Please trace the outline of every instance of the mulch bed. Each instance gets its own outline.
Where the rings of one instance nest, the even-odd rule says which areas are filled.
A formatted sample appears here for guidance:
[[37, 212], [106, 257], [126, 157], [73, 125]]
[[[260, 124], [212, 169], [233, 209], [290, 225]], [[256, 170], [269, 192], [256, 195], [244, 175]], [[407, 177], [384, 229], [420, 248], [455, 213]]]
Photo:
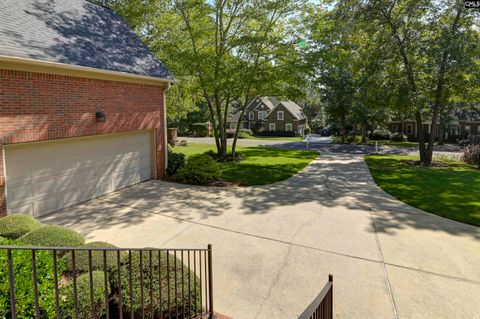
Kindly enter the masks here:
[[[430, 167], [451, 167], [452, 165], [448, 164], [450, 163], [436, 161], [432, 161]], [[401, 160], [401, 163], [409, 165], [421, 166], [421, 162], [420, 161], [410, 160]]]

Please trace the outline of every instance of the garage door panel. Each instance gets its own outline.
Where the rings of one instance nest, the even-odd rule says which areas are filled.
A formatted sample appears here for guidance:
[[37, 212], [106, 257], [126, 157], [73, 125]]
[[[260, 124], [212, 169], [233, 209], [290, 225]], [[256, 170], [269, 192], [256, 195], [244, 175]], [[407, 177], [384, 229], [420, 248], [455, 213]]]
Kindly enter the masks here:
[[58, 203], [58, 201], [57, 196], [53, 197], [49, 197], [43, 198], [34, 202], [34, 212], [33, 216], [35, 217], [39, 217], [46, 214], [56, 211], [62, 208]]
[[42, 198], [48, 196], [54, 196], [57, 191], [56, 182], [54, 178], [49, 179], [48, 178], [44, 179], [35, 180], [32, 185], [33, 185], [33, 197], [36, 198]]
[[14, 187], [9, 187], [7, 191], [7, 201], [10, 205], [17, 206], [32, 201], [33, 197], [33, 185], [31, 184], [22, 184], [24, 185], [12, 186]]
[[82, 138], [57, 141], [43, 142], [40, 146], [35, 143], [21, 146], [7, 147], [5, 152], [7, 184], [7, 205], [9, 213], [24, 213], [33, 215], [37, 217], [111, 192], [150, 179], [152, 170], [152, 139], [150, 131], [139, 133]]

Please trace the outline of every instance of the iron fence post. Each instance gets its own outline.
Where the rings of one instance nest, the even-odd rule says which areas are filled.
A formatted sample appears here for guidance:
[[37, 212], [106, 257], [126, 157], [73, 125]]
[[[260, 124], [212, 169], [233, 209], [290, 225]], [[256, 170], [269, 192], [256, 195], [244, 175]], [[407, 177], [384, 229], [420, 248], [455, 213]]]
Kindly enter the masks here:
[[214, 319], [215, 317], [214, 313], [213, 300], [213, 280], [212, 259], [212, 245], [208, 243], [208, 277], [209, 285], [208, 289], [209, 293], [209, 310], [210, 312], [209, 319]]

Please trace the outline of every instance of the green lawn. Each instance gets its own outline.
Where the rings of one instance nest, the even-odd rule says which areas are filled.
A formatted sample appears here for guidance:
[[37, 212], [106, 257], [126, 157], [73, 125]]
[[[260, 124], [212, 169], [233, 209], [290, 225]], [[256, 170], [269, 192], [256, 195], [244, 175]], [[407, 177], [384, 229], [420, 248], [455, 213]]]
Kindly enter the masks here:
[[[379, 146], [384, 145], [394, 146], [412, 148], [418, 148], [418, 142], [400, 141], [383, 140], [379, 140], [377, 141]], [[374, 145], [375, 145], [375, 141], [373, 140], [369, 140], [369, 144]]]
[[365, 159], [376, 182], [381, 188], [400, 200], [411, 205], [431, 213], [448, 218], [470, 224], [480, 226], [480, 170], [466, 164], [444, 160], [452, 166], [448, 167], [434, 167], [430, 168], [411, 165], [400, 161], [405, 160], [418, 160], [418, 158], [405, 156], [367, 155]]
[[[240, 152], [244, 160], [237, 162], [221, 162], [222, 172], [222, 179], [230, 181], [234, 181], [243, 183], [247, 185], [264, 185], [284, 180], [294, 175], [306, 166], [313, 160], [319, 156], [319, 153], [314, 151], [301, 151], [276, 148], [256, 147], [237, 147], [237, 151]], [[215, 150], [215, 145], [197, 144], [190, 144], [192, 145], [175, 147], [173, 151], [183, 153], [189, 156], [194, 154], [203, 153], [209, 150]]]

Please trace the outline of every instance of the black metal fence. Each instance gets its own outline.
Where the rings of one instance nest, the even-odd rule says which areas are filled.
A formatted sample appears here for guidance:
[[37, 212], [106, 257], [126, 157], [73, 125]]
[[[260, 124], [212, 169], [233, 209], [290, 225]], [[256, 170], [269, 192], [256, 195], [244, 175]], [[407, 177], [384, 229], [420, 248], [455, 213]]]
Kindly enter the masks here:
[[21, 318], [73, 318], [77, 319], [92, 318], [133, 318], [213, 318], [212, 255], [212, 248], [209, 244], [207, 249], [159, 249], [147, 248], [143, 249], [99, 248], [39, 247], [0, 246], [0, 318]]
[[319, 294], [299, 318], [300, 319], [333, 319], [333, 276], [329, 274], [329, 278], [328, 282]]

